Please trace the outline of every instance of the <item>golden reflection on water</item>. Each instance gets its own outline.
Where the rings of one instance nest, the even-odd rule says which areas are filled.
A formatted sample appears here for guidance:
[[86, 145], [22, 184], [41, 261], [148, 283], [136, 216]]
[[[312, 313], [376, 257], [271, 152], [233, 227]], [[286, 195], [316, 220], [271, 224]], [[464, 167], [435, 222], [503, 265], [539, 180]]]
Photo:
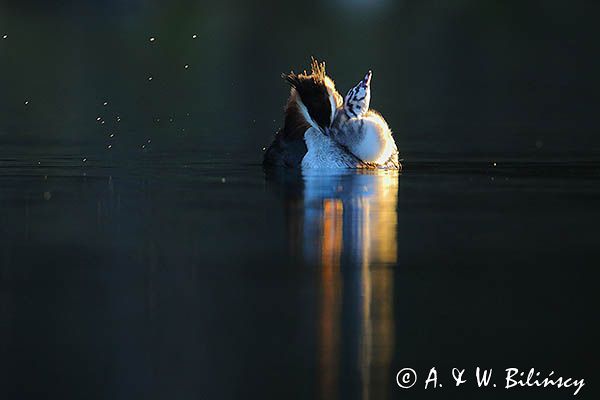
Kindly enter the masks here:
[[341, 281], [340, 276], [340, 267], [343, 233], [343, 202], [339, 199], [323, 199], [323, 210], [321, 244], [321, 288], [319, 333], [320, 345], [319, 371], [321, 372], [321, 386], [326, 393], [322, 393], [323, 398], [336, 394], [338, 373], [339, 338]]
[[[396, 230], [397, 220], [398, 172], [380, 171], [333, 176], [304, 175], [304, 255], [307, 261], [320, 263], [319, 277], [320, 287], [318, 334], [318, 378], [321, 398], [339, 398], [341, 359], [341, 347], [353, 343], [358, 343], [358, 349], [343, 349], [351, 354], [358, 354], [358, 359], [348, 361], [357, 365], [363, 399], [376, 398], [385, 398], [391, 381], [389, 370], [394, 346], [393, 279], [393, 267], [397, 259], [397, 243]], [[342, 326], [342, 312], [352, 314], [349, 318], [354, 326]], [[356, 304], [358, 298], [358, 307], [351, 308], [345, 307], [345, 303]], [[352, 278], [359, 281], [343, 288], [343, 282], [353, 282]], [[342, 337], [349, 342], [342, 344]]]

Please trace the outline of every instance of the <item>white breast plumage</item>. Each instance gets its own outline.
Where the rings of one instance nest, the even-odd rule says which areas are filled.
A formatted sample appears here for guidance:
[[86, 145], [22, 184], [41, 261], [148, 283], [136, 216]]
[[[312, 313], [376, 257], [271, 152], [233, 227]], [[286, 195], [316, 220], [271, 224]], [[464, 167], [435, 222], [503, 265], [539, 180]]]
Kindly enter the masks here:
[[360, 164], [354, 156], [348, 153], [336, 142], [315, 128], [311, 127], [305, 133], [305, 140], [308, 150], [302, 161], [302, 168], [310, 169], [323, 168], [359, 168]]

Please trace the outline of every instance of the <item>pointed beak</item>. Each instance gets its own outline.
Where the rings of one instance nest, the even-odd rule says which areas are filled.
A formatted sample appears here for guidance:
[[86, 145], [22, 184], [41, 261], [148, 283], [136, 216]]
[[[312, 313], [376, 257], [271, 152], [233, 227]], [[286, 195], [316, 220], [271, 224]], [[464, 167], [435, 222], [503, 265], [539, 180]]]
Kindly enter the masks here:
[[370, 69], [367, 74], [365, 76], [363, 80], [364, 84], [369, 87], [372, 76], [372, 72]]

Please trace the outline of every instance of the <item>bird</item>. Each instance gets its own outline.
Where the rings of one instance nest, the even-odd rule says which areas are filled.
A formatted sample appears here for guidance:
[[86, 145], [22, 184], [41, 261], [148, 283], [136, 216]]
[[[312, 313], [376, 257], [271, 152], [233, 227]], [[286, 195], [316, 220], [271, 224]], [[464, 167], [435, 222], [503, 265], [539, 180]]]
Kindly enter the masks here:
[[281, 74], [283, 78], [291, 87], [289, 97], [284, 110], [285, 116], [283, 128], [279, 130], [264, 154], [263, 163], [264, 167], [281, 167], [311, 169], [352, 169], [375, 168], [400, 169], [397, 147], [385, 119], [377, 112], [369, 109], [370, 93], [371, 71], [343, 98], [336, 89], [334, 81], [326, 74], [325, 62], [319, 62], [313, 58], [311, 64], [311, 72]]

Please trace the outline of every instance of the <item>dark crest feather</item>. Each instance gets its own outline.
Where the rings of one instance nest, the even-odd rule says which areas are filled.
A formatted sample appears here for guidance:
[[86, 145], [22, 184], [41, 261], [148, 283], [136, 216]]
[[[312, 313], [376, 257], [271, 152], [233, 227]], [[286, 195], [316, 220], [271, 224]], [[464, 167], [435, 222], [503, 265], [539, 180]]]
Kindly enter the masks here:
[[300, 81], [300, 79], [298, 75], [296, 75], [293, 71], [288, 74], [282, 73], [281, 76], [291, 87], [295, 88], [299, 85]]
[[[297, 74], [292, 71], [288, 74], [282, 74], [282, 78], [293, 88], [306, 108], [310, 116], [315, 123], [324, 130], [324, 129], [330, 125], [332, 119], [331, 104], [329, 98], [329, 94], [326, 83], [325, 66], [324, 62], [320, 63], [312, 57], [311, 62], [311, 72], [309, 75], [305, 70], [303, 73]], [[291, 110], [295, 107], [296, 102], [291, 102], [292, 98], [291, 96], [286, 113], [290, 114]], [[310, 121], [304, 121], [305, 124]]]
[[312, 79], [315, 84], [324, 84], [325, 80], [326, 74], [325, 62], [319, 62], [313, 57], [311, 57], [311, 74], [307, 74], [306, 70], [302, 74], [297, 74], [292, 71], [288, 74], [282, 73], [281, 76], [291, 87], [296, 88], [299, 86], [302, 80]]

